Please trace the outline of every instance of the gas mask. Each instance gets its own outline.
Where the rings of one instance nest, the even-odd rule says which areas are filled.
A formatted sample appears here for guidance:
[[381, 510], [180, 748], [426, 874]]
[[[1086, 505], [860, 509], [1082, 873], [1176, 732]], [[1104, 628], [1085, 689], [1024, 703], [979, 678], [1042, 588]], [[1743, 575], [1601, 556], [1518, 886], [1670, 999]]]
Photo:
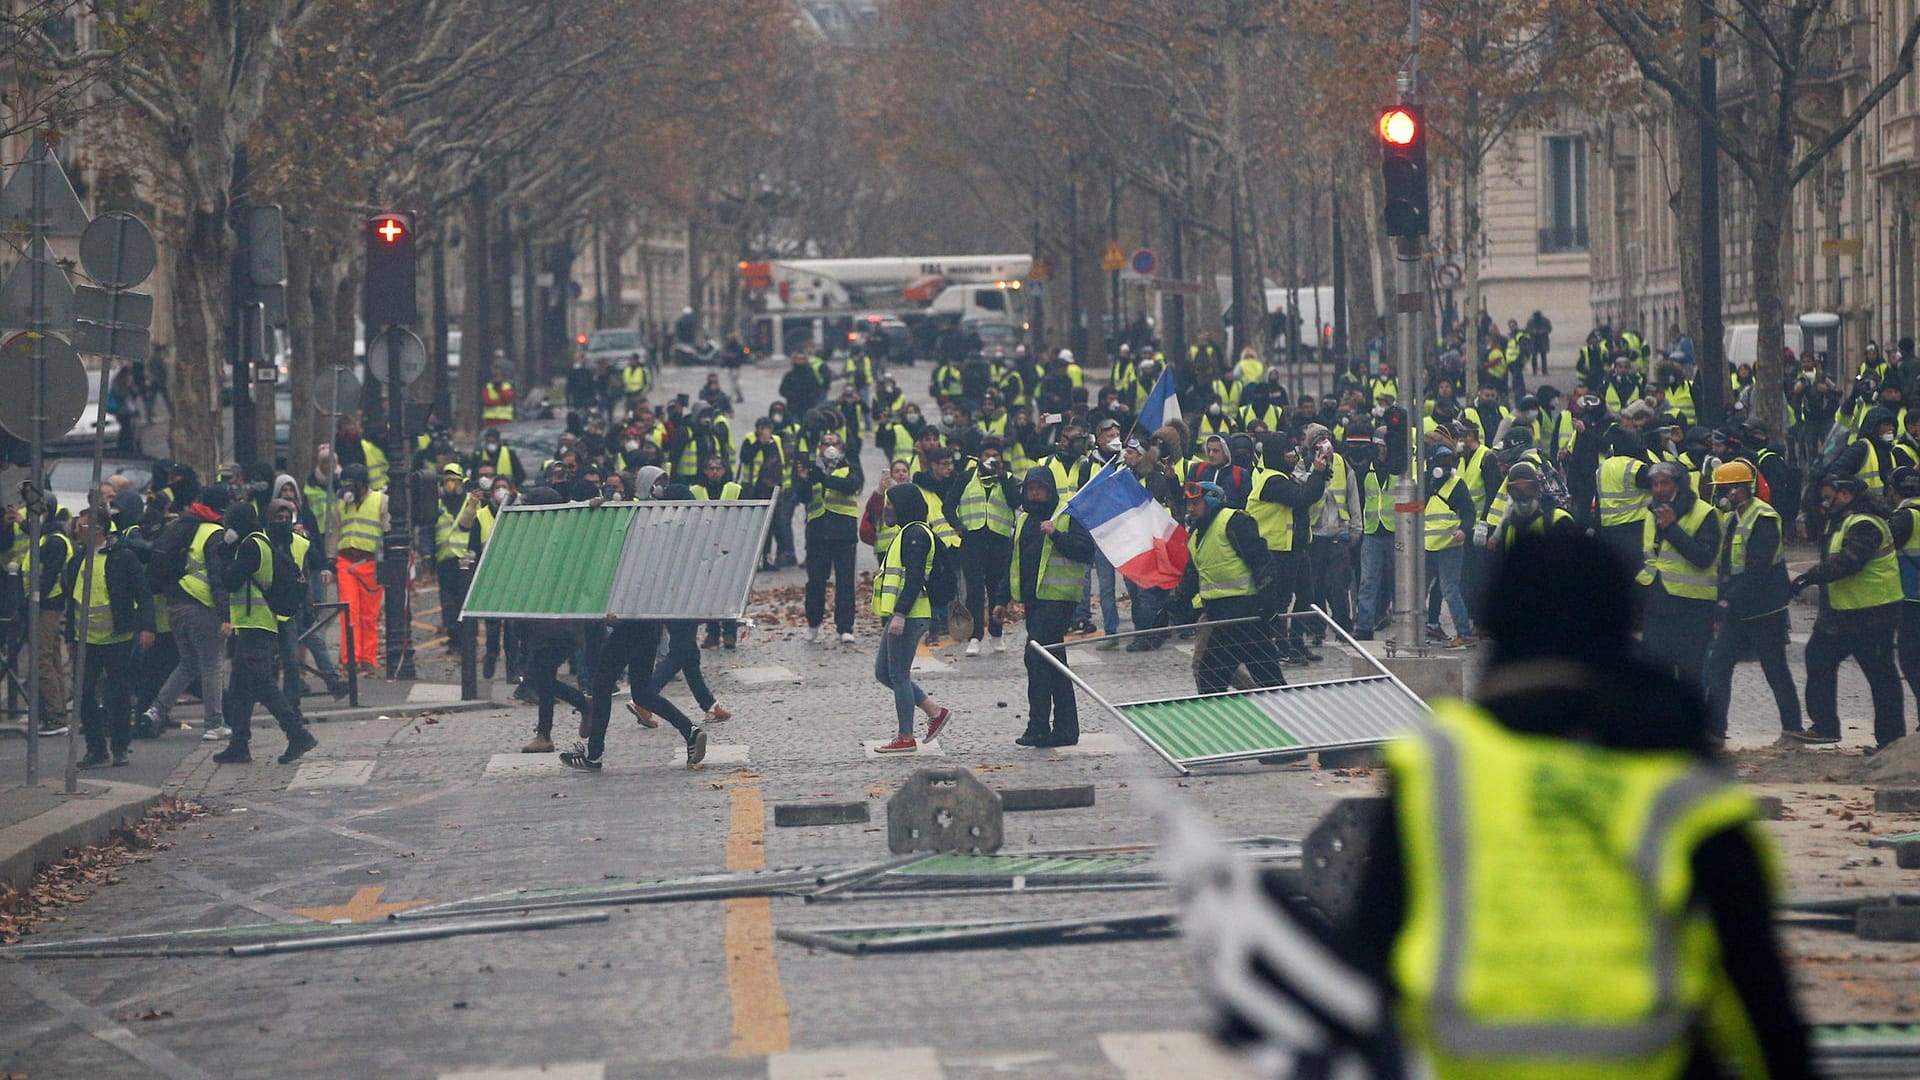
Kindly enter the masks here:
[[1518, 518], [1531, 518], [1538, 515], [1540, 508], [1538, 497], [1531, 497], [1523, 498], [1516, 496], [1511, 501], [1512, 512]]
[[826, 445], [820, 452], [821, 459], [830, 467], [837, 467], [844, 459], [844, 453], [838, 445]]
[[1736, 506], [1734, 501], [1730, 495], [1721, 495], [1717, 499], [1715, 504], [1717, 508], [1723, 512], [1732, 512], [1736, 510]]

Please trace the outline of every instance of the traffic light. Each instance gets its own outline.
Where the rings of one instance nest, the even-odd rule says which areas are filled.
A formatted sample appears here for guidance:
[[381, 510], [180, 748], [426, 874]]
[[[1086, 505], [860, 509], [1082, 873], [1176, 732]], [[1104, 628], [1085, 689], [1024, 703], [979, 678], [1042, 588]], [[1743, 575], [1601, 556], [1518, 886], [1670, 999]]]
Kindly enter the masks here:
[[366, 272], [364, 287], [364, 321], [370, 335], [387, 326], [409, 326], [417, 322], [416, 283], [416, 253], [414, 223], [411, 213], [388, 212], [368, 217], [365, 222]]
[[1429, 203], [1428, 194], [1426, 138], [1423, 112], [1416, 105], [1397, 105], [1382, 111], [1378, 125], [1382, 154], [1382, 169], [1385, 191], [1384, 218], [1388, 235], [1398, 237], [1425, 236], [1428, 232]]

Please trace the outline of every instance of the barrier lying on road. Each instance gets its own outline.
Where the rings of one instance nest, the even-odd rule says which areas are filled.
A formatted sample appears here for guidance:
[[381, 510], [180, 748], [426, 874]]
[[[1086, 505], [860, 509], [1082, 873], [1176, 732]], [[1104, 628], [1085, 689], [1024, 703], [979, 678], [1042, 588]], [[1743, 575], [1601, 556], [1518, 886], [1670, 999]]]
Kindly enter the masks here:
[[773, 501], [692, 501], [505, 507], [480, 558], [462, 612], [462, 619], [504, 618], [599, 621], [605, 618], [628, 620], [729, 620], [743, 618], [754, 574], [772, 522]]
[[[1424, 701], [1317, 607], [1268, 619], [1246, 619], [1197, 624], [1190, 643], [1177, 640], [1175, 630], [1147, 630], [1072, 641], [1058, 647], [1068, 657], [1065, 663], [1046, 649], [1030, 646], [1183, 775], [1195, 768], [1289, 754], [1377, 746], [1409, 730], [1427, 714]], [[1289, 665], [1295, 675], [1332, 676], [1301, 683], [1276, 681], [1260, 672], [1261, 658], [1246, 641], [1247, 631], [1258, 631], [1289, 651], [1289, 637], [1300, 661]], [[1128, 642], [1126, 661], [1118, 665], [1086, 651], [1094, 642]], [[1332, 655], [1308, 661], [1309, 645]], [[1217, 680], [1231, 688], [1196, 692]]]
[[850, 955], [886, 952], [949, 950], [1102, 941], [1167, 936], [1175, 931], [1175, 911], [1164, 910], [1061, 919], [1003, 920], [975, 922], [777, 929], [776, 937], [789, 942]]

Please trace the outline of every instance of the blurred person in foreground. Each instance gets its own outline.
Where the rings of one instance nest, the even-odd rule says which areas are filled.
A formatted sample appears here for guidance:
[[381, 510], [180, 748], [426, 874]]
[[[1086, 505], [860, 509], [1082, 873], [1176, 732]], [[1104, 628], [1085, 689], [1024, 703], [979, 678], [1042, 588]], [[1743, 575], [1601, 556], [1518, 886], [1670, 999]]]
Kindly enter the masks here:
[[1495, 574], [1487, 608], [1494, 646], [1476, 703], [1437, 700], [1430, 722], [1388, 748], [1391, 790], [1366, 839], [1368, 856], [1351, 910], [1302, 919], [1280, 877], [1193, 872], [1206, 859], [1172, 855], [1178, 880], [1185, 882], [1189, 924], [1226, 1039], [1246, 1045], [1256, 1070], [1269, 1076], [1606, 1077], [1811, 1076], [1808, 1044], [1773, 933], [1769, 847], [1756, 829], [1753, 801], [1710, 758], [1706, 707], [1695, 688], [1632, 658], [1629, 571], [1596, 540], [1555, 530], [1519, 539]]

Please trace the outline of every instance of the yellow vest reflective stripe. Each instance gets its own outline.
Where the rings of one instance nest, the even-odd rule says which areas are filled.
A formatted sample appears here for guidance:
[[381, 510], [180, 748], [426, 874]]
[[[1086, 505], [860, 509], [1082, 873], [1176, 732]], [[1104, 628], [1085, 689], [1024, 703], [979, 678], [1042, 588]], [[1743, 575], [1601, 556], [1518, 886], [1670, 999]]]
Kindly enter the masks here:
[[327, 488], [312, 484], [306, 484], [303, 489], [307, 504], [314, 516], [316, 525], [322, 536], [333, 528], [336, 499], [334, 493]]
[[[829, 489], [823, 484], [815, 482], [810, 490], [807, 520], [812, 522], [828, 512], [858, 519], [859, 515], [858, 493], [842, 492]], [[831, 471], [830, 475], [837, 478], [850, 476], [852, 467], [844, 464]]]
[[1199, 578], [1199, 597], [1202, 601], [1254, 595], [1255, 589], [1252, 570], [1234, 549], [1226, 536], [1228, 524], [1239, 511], [1226, 507], [1217, 509], [1203, 533], [1189, 537], [1190, 554]]
[[[740, 483], [729, 481], [722, 485], [721, 493], [718, 497], [718, 501], [731, 501], [740, 499], [742, 489]], [[694, 485], [691, 490], [697, 500], [709, 500], [713, 498], [704, 485]]]
[[[1482, 711], [1461, 701], [1436, 701], [1432, 725], [1387, 747], [1407, 890], [1406, 915], [1389, 958], [1400, 1028], [1429, 1076], [1512, 1079], [1552, 1076], [1571, 1080], [1680, 1075], [1692, 1050], [1692, 1037], [1721, 986], [1719, 948], [1709, 916], [1692, 907], [1691, 856], [1707, 838], [1753, 821], [1753, 802], [1732, 781], [1678, 753], [1614, 751], [1507, 731]], [[1728, 1048], [1744, 1060], [1758, 1060], [1751, 1032], [1739, 1031]]]
[[[109, 560], [103, 551], [89, 552], [83, 557], [81, 574], [91, 578], [91, 593], [86, 593], [85, 578], [76, 577], [77, 594], [74, 598], [74, 605], [84, 627], [85, 639], [89, 645], [104, 645], [130, 641], [133, 636], [133, 631], [115, 632], [107, 578]], [[83, 598], [89, 601], [83, 611], [78, 610]]]
[[[70, 537], [49, 527], [42, 537], [43, 542], [52, 541], [62, 546], [63, 554], [58, 558], [59, 570], [55, 573], [53, 583], [42, 599], [42, 603], [57, 603], [66, 597], [65, 569], [75, 556], [75, 546]], [[21, 562], [23, 578], [29, 591], [37, 587], [38, 582], [34, 574], [35, 554], [30, 547]]]
[[1424, 547], [1428, 552], [1443, 551], [1461, 545], [1464, 541], [1455, 541], [1454, 533], [1461, 530], [1462, 520], [1448, 502], [1448, 496], [1457, 489], [1464, 486], [1458, 474], [1449, 476], [1442, 486], [1428, 497], [1424, 513]]
[[621, 370], [621, 376], [624, 392], [629, 396], [646, 394], [651, 384], [651, 371], [643, 364], [631, 365]]
[[259, 549], [259, 566], [246, 580], [242, 589], [230, 594], [228, 621], [237, 629], [243, 628], [272, 631], [278, 629], [278, 622], [266, 601], [265, 591], [273, 581], [273, 568], [270, 544], [264, 534], [256, 533], [244, 538], [242, 543], [255, 543]]
[[1904, 599], [1897, 561], [1894, 553], [1891, 530], [1885, 521], [1873, 514], [1853, 513], [1832, 533], [1827, 545], [1827, 556], [1840, 553], [1846, 533], [1857, 523], [1863, 521], [1871, 522], [1879, 534], [1879, 542], [1874, 554], [1856, 574], [1825, 584], [1828, 605], [1835, 610], [1854, 610], [1890, 604]]
[[[1043, 537], [1040, 548], [1040, 560], [1036, 581], [1036, 599], [1073, 601], [1077, 602], [1084, 593], [1086, 564], [1063, 557], [1057, 557], [1052, 537]], [[1017, 538], [1019, 530], [1026, 528], [1025, 521], [1032, 516], [1023, 509], [1016, 516], [1016, 540], [1010, 566], [1009, 582], [1017, 599], [1022, 585], [1021, 551]], [[1052, 519], [1057, 531], [1065, 532], [1069, 527], [1069, 519], [1063, 505]]]
[[[510, 421], [514, 419], [514, 406], [510, 403], [501, 403], [497, 404], [484, 404], [481, 414], [483, 421]], [[512, 390], [513, 385], [510, 381], [487, 384], [486, 390], [491, 394], [499, 395]]]
[[[1773, 519], [1777, 527], [1780, 523], [1780, 515], [1770, 506], [1755, 497], [1742, 510], [1735, 513], [1723, 515], [1723, 521], [1728, 528], [1727, 541], [1729, 548], [1729, 576], [1739, 576], [1746, 571], [1746, 553], [1755, 523], [1763, 517]], [[1772, 565], [1785, 565], [1785, 532], [1782, 528]]]
[[366, 496], [351, 504], [343, 502], [340, 511], [341, 533], [337, 548], [342, 551], [354, 551], [371, 555], [379, 553], [382, 541], [380, 513], [384, 496], [377, 492], [369, 492]]
[[457, 528], [458, 514], [447, 510], [442, 503], [435, 528], [435, 561], [455, 560], [465, 557], [470, 550], [468, 529]]
[[1005, 502], [1004, 491], [999, 483], [985, 484], [977, 474], [966, 484], [958, 509], [958, 514], [962, 527], [970, 532], [984, 528], [1003, 537], [1012, 535], [1014, 510]]
[[210, 541], [224, 531], [223, 526], [209, 522], [199, 525], [187, 547], [185, 569], [178, 583], [181, 590], [203, 605], [211, 607], [213, 603], [206, 547]]
[[1363, 532], [1370, 533], [1381, 531], [1390, 534], [1395, 531], [1397, 522], [1393, 491], [1394, 479], [1389, 475], [1369, 469], [1362, 478], [1363, 510]]
[[1261, 496], [1267, 481], [1282, 474], [1278, 471], [1256, 466], [1252, 478], [1252, 489], [1247, 502], [1246, 512], [1254, 519], [1269, 550], [1291, 552], [1294, 548], [1297, 511], [1294, 507], [1264, 500]]
[[1550, 526], [1573, 521], [1571, 513], [1556, 507], [1548, 514], [1538, 514], [1525, 525], [1515, 528], [1511, 520], [1504, 522], [1501, 529], [1502, 544], [1504, 548], [1510, 548], [1524, 535], [1545, 535]]
[[1485, 477], [1483, 469], [1484, 463], [1489, 452], [1483, 444], [1477, 448], [1466, 459], [1456, 473], [1467, 487], [1477, 512], [1485, 513], [1488, 505]]
[[[1644, 569], [1654, 577], [1669, 595], [1680, 598], [1714, 601], [1718, 595], [1717, 567], [1701, 568], [1690, 563], [1659, 536], [1650, 513], [1644, 520], [1643, 533], [1646, 543], [1647, 558]], [[1688, 512], [1677, 520], [1676, 525], [1690, 537], [1694, 536], [1705, 521], [1717, 512], [1704, 501], [1696, 498]]]
[[1862, 463], [1857, 469], [1855, 475], [1866, 483], [1868, 490], [1868, 496], [1877, 498], [1884, 487], [1885, 479], [1878, 455], [1869, 434], [1862, 436], [1862, 441], [1867, 442], [1866, 451]]
[[1635, 482], [1645, 465], [1640, 459], [1624, 455], [1615, 455], [1602, 462], [1597, 472], [1598, 504], [1600, 524], [1607, 527], [1634, 523], [1647, 515], [1651, 501], [1649, 492], [1638, 487]]
[[[884, 618], [892, 616], [895, 612], [898, 598], [905, 585], [904, 545], [890, 545], [883, 559], [880, 573], [874, 582], [871, 606], [874, 615]], [[930, 599], [923, 582], [922, 590], [906, 614], [910, 618], [930, 618], [932, 612]], [[935, 554], [933, 531], [923, 522], [914, 522], [899, 529], [917, 526], [927, 531], [929, 540], [926, 563], [923, 574], [931, 575]]]
[[901, 528], [898, 524], [886, 524], [884, 521], [876, 527], [876, 536], [874, 544], [874, 549], [877, 557], [883, 559], [890, 549]]
[[[1322, 496], [1309, 510], [1310, 527], [1317, 527], [1328, 501], [1332, 500], [1336, 505], [1340, 522], [1347, 523], [1351, 521], [1351, 510], [1346, 496], [1348, 467], [1344, 457], [1336, 451], [1330, 459], [1330, 469], [1327, 484]], [[1255, 496], [1257, 497], [1258, 489], [1256, 480]]]
[[1057, 457], [1049, 456], [1047, 464], [1055, 479], [1056, 493], [1062, 505], [1070, 500], [1080, 487], [1079, 479], [1081, 462], [1077, 460], [1069, 465], [1062, 464]]
[[961, 542], [961, 536], [948, 519], [942, 500], [932, 492], [922, 488], [921, 493], [927, 504], [928, 524], [936, 540], [943, 546], [950, 548], [958, 548]]

